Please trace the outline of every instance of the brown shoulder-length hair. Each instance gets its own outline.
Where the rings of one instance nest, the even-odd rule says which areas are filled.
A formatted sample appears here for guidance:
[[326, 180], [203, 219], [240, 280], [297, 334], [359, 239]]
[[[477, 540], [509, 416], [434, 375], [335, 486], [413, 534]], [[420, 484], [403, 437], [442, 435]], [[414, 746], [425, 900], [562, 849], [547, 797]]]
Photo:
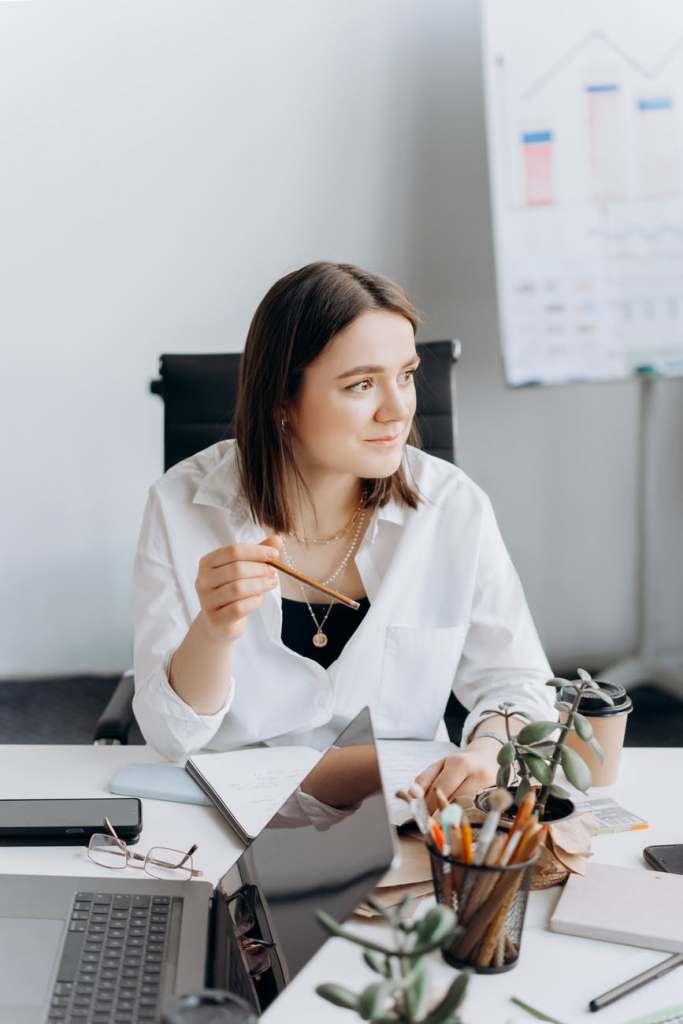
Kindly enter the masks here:
[[[415, 332], [419, 323], [418, 313], [401, 287], [387, 278], [348, 264], [321, 261], [309, 264], [283, 277], [272, 286], [257, 308], [249, 329], [240, 368], [235, 424], [240, 481], [254, 519], [278, 532], [288, 532], [293, 526], [291, 511], [286, 502], [285, 482], [287, 468], [293, 470], [300, 483], [307, 489], [295, 461], [288, 432], [282, 429], [281, 420], [286, 409], [296, 404], [305, 368], [313, 362], [335, 335], [366, 311], [380, 309], [398, 313], [410, 321]], [[364, 480], [366, 508], [382, 506], [392, 497], [415, 509], [420, 499], [419, 491], [406, 480], [403, 463], [389, 478]], [[407, 442], [420, 447], [419, 434], [413, 421]]]

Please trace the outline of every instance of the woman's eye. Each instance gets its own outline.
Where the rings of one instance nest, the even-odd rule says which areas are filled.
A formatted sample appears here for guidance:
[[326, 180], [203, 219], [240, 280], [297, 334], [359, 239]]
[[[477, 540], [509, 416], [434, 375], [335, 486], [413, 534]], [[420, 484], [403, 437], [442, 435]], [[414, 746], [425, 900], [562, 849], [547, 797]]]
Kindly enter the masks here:
[[416, 374], [419, 368], [415, 367], [414, 366], [413, 370], [404, 370], [401, 376], [405, 384], [407, 384], [412, 381]]
[[368, 390], [360, 385], [371, 385], [372, 381], [368, 379], [363, 379], [365, 380], [360, 381], [353, 385], [347, 387], [346, 390], [353, 391], [363, 391]]

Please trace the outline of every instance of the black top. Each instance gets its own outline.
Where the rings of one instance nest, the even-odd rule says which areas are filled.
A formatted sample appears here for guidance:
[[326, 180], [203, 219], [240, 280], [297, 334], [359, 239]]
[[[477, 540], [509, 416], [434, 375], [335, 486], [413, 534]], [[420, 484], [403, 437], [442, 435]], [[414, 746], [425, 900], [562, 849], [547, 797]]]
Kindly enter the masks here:
[[[325, 668], [329, 667], [339, 656], [345, 645], [362, 621], [370, 606], [369, 599], [366, 597], [359, 600], [360, 607], [357, 611], [337, 602], [331, 610], [323, 629], [329, 641], [325, 647], [316, 647], [312, 642], [316, 628], [308, 608], [305, 602], [282, 598], [282, 640], [285, 645], [297, 653], [315, 660]], [[329, 604], [311, 604], [312, 609], [317, 621], [321, 623], [329, 608]]]

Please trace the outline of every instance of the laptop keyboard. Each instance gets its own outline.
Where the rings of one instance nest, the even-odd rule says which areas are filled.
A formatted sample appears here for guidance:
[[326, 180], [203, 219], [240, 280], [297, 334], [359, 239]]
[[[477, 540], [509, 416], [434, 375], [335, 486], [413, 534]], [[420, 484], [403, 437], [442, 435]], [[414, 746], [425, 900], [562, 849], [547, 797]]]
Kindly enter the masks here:
[[87, 892], [78, 892], [75, 898], [48, 1014], [47, 1021], [62, 1024], [146, 1024], [159, 1020], [164, 965], [168, 957], [169, 929], [173, 911], [183, 903], [179, 897]]

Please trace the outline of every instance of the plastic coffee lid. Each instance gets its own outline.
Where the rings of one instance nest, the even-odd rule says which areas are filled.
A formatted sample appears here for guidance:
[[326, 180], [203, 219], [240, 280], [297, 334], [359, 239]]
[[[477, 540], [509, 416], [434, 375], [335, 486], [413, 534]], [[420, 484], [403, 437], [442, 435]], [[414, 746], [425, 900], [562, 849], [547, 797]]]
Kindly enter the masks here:
[[[631, 712], [633, 708], [632, 701], [624, 687], [619, 684], [614, 684], [596, 679], [595, 682], [614, 700], [614, 706], [605, 703], [598, 697], [587, 692], [582, 696], [579, 706], [579, 711], [584, 715], [590, 717], [607, 717]], [[560, 693], [560, 700], [571, 702], [573, 694], [563, 689]]]

